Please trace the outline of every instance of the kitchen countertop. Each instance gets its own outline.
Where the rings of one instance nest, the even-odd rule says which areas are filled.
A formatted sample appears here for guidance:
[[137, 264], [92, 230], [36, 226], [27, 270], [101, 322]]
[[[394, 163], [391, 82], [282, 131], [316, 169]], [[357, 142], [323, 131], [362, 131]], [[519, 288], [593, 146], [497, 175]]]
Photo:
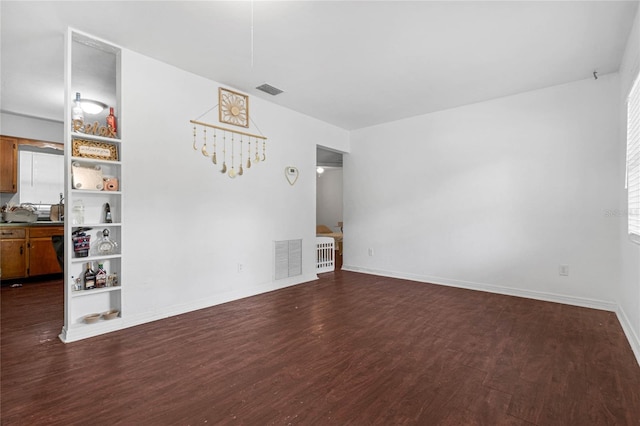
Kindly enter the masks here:
[[25, 223], [15, 222], [0, 222], [0, 227], [37, 227], [64, 226], [64, 221], [38, 221], [36, 222]]

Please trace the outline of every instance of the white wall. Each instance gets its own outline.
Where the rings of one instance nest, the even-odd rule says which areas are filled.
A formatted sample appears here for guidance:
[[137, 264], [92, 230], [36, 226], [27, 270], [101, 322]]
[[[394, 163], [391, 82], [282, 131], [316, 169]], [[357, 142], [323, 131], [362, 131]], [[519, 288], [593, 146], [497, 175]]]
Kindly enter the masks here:
[[[349, 235], [350, 244], [345, 247], [344, 269], [356, 270], [433, 282], [615, 309], [615, 284], [619, 279], [619, 231], [617, 221], [606, 216], [606, 211], [618, 207], [619, 161], [618, 128], [619, 106], [619, 82], [616, 74], [521, 94], [372, 127], [353, 132], [350, 155], [345, 157], [344, 174], [345, 234]], [[559, 277], [559, 264], [569, 264], [569, 277]], [[368, 256], [368, 248], [372, 248], [374, 255]]]
[[[192, 126], [189, 122], [217, 104], [218, 83], [194, 75], [147, 57], [125, 50], [123, 54], [122, 102], [120, 124], [122, 129], [124, 169], [122, 183], [124, 198], [123, 249], [124, 253], [123, 282], [123, 314], [129, 325], [315, 279], [315, 160], [317, 144], [345, 151], [349, 148], [349, 132], [251, 96], [250, 116], [267, 138], [266, 162], [255, 164], [240, 177], [232, 179], [220, 173], [222, 133], [218, 133], [218, 166], [192, 148]], [[303, 242], [303, 275], [286, 280], [273, 281], [273, 241], [302, 238]], [[300, 176], [294, 187], [287, 182], [284, 172], [286, 165], [299, 168]], [[217, 124], [217, 109], [199, 120]], [[230, 150], [228, 146], [227, 165], [231, 166]], [[202, 146], [202, 134], [199, 130], [198, 147]], [[255, 128], [240, 129], [256, 133]], [[238, 264], [242, 264], [242, 272], [238, 272]]]
[[64, 133], [62, 120], [60, 122], [4, 112], [0, 113], [0, 134], [5, 135], [52, 142], [64, 143]]
[[640, 71], [640, 9], [636, 15], [633, 28], [630, 34], [619, 73], [621, 82], [620, 101], [621, 114], [620, 121], [620, 144], [619, 165], [620, 173], [617, 186], [621, 191], [621, 202], [619, 212], [625, 212], [615, 216], [619, 221], [620, 229], [621, 275], [619, 297], [620, 308], [618, 314], [638, 361], [640, 362], [640, 246], [629, 242], [627, 231], [627, 193], [624, 189], [624, 178], [626, 151], [626, 99], [634, 80]]
[[316, 216], [316, 223], [325, 225], [329, 227], [334, 231], [338, 231], [337, 224], [343, 220], [343, 173], [342, 168], [325, 168], [324, 173], [317, 176], [317, 193]]

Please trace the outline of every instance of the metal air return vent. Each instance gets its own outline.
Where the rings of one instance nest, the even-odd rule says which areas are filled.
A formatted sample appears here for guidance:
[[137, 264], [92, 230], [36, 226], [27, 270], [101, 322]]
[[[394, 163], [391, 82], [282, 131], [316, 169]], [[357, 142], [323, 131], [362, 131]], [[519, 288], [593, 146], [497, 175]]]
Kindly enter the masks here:
[[260, 90], [273, 96], [275, 96], [281, 93], [283, 93], [283, 90], [281, 90], [266, 83], [256, 87], [256, 89]]

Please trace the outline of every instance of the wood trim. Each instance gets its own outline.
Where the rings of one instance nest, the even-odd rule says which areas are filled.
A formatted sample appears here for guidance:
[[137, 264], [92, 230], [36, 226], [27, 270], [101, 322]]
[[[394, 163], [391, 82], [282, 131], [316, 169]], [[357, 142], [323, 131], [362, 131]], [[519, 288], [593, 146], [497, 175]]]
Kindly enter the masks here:
[[64, 149], [64, 144], [55, 142], [44, 141], [31, 139], [21, 138], [17, 138], [18, 142], [18, 146], [24, 145], [37, 147], [42, 148], [48, 148], [63, 151]]
[[0, 136], [0, 193], [11, 193], [15, 194], [17, 192], [18, 166], [18, 147], [17, 138], [14, 137]]
[[64, 144], [58, 142], [38, 140], [34, 139], [24, 138], [17, 136], [4, 135], [0, 135], [5, 138], [11, 138], [17, 141], [18, 146], [24, 145], [37, 147], [42, 148], [48, 148], [63, 151], [64, 149]]
[[64, 228], [61, 224], [60, 226], [37, 226], [29, 227], [29, 238], [49, 238], [53, 236], [64, 236]]

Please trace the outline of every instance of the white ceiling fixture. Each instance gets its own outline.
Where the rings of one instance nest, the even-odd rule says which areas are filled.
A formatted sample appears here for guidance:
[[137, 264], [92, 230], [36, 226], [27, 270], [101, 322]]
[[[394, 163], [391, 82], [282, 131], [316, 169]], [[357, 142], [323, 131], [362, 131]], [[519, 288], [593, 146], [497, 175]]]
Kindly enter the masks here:
[[[1, 33], [2, 110], [61, 121], [63, 117], [63, 38], [67, 25], [249, 94], [346, 129], [354, 129], [587, 78], [597, 69], [599, 77], [617, 71], [638, 5], [638, 1], [535, 1], [531, 2], [459, 1], [270, 1], [248, 2], [221, 1], [33, 2], [0, 1]], [[286, 96], [270, 96], [255, 88], [266, 81], [286, 85]], [[91, 92], [92, 99], [109, 100]]]

